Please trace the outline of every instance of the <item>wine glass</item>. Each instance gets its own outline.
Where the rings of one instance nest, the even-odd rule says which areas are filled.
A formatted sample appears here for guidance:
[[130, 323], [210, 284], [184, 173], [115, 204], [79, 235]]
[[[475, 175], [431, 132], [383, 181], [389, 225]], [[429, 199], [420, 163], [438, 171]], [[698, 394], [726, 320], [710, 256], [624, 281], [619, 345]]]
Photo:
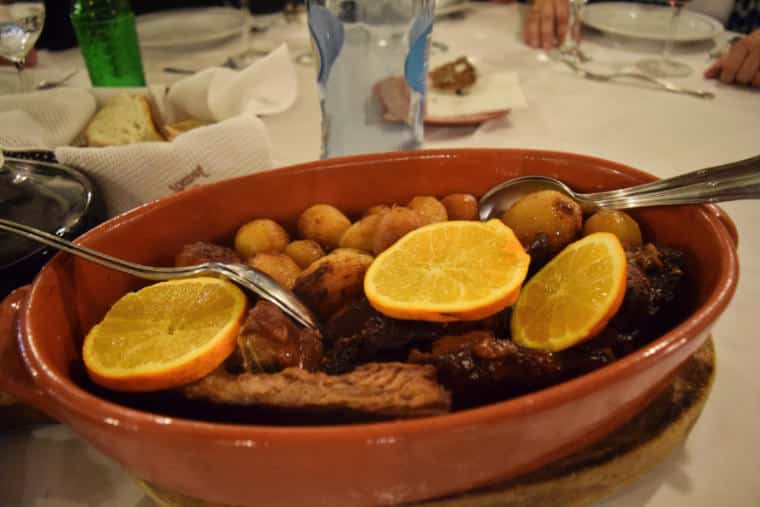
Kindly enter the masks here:
[[582, 12], [588, 0], [570, 0], [569, 5], [570, 15], [568, 25], [568, 30], [560, 49], [560, 54], [565, 58], [571, 59], [577, 63], [587, 62], [591, 59], [580, 50], [581, 36], [581, 28]]
[[239, 4], [244, 21], [242, 25], [241, 39], [242, 51], [234, 57], [236, 65], [240, 67], [244, 67], [251, 63], [259, 55], [256, 55], [251, 46], [251, 32], [253, 28], [253, 20], [250, 11], [250, 0], [240, 0]]
[[668, 0], [671, 7], [671, 13], [668, 34], [661, 57], [642, 60], [637, 63], [638, 67], [645, 72], [656, 77], [684, 77], [692, 73], [692, 68], [688, 65], [682, 62], [676, 61], [671, 58], [675, 37], [683, 6], [688, 0]]
[[26, 82], [23, 71], [27, 55], [34, 46], [42, 30], [45, 16], [45, 7], [42, 1], [30, 1], [0, 0], [0, 55], [13, 63], [16, 69], [18, 78], [18, 92], [24, 92], [30, 89]]
[[237, 68], [245, 67], [254, 61], [269, 53], [265, 50], [254, 48], [251, 39], [251, 32], [259, 33], [266, 32], [276, 23], [275, 18], [281, 15], [286, 22], [291, 22], [297, 14], [296, 3], [288, 0], [239, 0], [239, 6], [244, 17], [241, 39], [242, 45], [242, 50], [232, 58]]

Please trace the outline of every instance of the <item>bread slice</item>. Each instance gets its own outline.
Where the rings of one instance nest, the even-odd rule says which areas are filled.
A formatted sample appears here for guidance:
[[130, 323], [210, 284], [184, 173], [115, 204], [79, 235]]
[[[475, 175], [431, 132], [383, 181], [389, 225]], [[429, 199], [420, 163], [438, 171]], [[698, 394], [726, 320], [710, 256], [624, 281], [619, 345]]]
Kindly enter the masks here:
[[205, 121], [193, 118], [177, 122], [177, 123], [166, 125], [163, 127], [163, 131], [168, 141], [171, 141], [179, 135], [190, 130], [210, 124]]
[[148, 99], [142, 95], [119, 94], [109, 100], [95, 115], [84, 131], [86, 146], [99, 147], [130, 144], [149, 141], [160, 141], [164, 140], [156, 128]]

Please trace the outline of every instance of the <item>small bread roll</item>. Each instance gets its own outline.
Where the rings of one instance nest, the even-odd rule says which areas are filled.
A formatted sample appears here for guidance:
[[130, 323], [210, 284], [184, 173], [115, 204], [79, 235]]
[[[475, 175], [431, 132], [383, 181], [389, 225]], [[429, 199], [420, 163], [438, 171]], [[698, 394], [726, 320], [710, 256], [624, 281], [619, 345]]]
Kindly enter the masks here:
[[119, 94], [109, 100], [94, 116], [83, 132], [86, 146], [101, 147], [131, 144], [150, 141], [163, 141], [164, 139], [156, 128], [150, 104], [147, 98], [141, 95]]

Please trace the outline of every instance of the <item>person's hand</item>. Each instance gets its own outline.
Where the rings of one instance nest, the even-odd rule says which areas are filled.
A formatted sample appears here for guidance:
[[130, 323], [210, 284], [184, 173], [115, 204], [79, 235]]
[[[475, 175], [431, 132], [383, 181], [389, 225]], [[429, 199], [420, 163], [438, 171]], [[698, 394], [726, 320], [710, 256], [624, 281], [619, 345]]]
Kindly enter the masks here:
[[733, 45], [729, 52], [704, 72], [704, 77], [710, 79], [719, 79], [723, 82], [729, 84], [735, 83], [760, 87], [760, 28]]
[[524, 28], [523, 36], [526, 44], [531, 47], [537, 48], [550, 49], [558, 46], [564, 39], [568, 29], [568, 0], [534, 0], [533, 4], [527, 18]]

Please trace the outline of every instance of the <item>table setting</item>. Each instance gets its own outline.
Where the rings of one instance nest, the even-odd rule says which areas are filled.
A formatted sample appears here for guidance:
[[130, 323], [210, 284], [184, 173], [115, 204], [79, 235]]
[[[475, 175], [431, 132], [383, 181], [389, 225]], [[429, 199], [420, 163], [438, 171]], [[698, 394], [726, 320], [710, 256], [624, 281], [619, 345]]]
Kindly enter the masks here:
[[[31, 65], [0, 66], [0, 146], [9, 190], [0, 219], [18, 220], [15, 191], [32, 181], [54, 181], [49, 202], [94, 201], [75, 226], [58, 230], [41, 222], [28, 222], [69, 241], [136, 266], [171, 266], [177, 252], [194, 241], [228, 245], [240, 255], [238, 226], [262, 216], [284, 226], [287, 244], [314, 239], [330, 260], [346, 246], [306, 234], [303, 217], [314, 203], [330, 203], [353, 229], [372, 215], [372, 206], [409, 209], [417, 196], [475, 195], [483, 222], [508, 211], [506, 204], [489, 216], [488, 190], [513, 177], [538, 175], [559, 178], [576, 191], [609, 199], [609, 205], [631, 202], [643, 236], [686, 251], [690, 310], [677, 325], [614, 363], [537, 391], [460, 410], [455, 393], [453, 414], [351, 423], [279, 424], [265, 413], [260, 425], [216, 409], [201, 417], [174, 399], [113, 395], [95, 380], [87, 356], [80, 365], [82, 338], [122, 296], [146, 286], [131, 277], [28, 242], [37, 262], [5, 271], [15, 286], [33, 283], [7, 297], [0, 313], [0, 385], [30, 408], [18, 424], [0, 428], [0, 504], [45, 507], [251, 504], [282, 505], [539, 505], [656, 506], [707, 505], [748, 506], [758, 504], [760, 385], [755, 373], [752, 309], [758, 296], [760, 210], [756, 203], [760, 89], [703, 78], [703, 73], [740, 39], [719, 20], [679, 5], [579, 1], [570, 23], [578, 38], [555, 49], [535, 49], [522, 41], [531, 6], [516, 2], [419, 1], [398, 57], [395, 37], [354, 31], [352, 22], [365, 15], [376, 24], [388, 11], [345, 7], [335, 16], [320, 1], [289, 5], [285, 12], [249, 15], [248, 6], [191, 7], [138, 15], [135, 22], [144, 86], [95, 86], [81, 49], [37, 50]], [[330, 290], [315, 298], [314, 314], [288, 311], [288, 297], [305, 294], [298, 281], [281, 294], [254, 277], [254, 293], [275, 305], [301, 325], [324, 333]], [[386, 59], [400, 58], [402, 75], [383, 80], [384, 65], [362, 45], [378, 38]], [[372, 243], [373, 264], [430, 224], [413, 230], [383, 253]], [[663, 203], [670, 179], [691, 197]], [[643, 184], [641, 205], [614, 192]], [[647, 427], [652, 411], [671, 416], [666, 429]], [[646, 441], [627, 442], [625, 437], [646, 427]], [[0, 388], [0, 418], [10, 407]], [[600, 491], [586, 498], [585, 480]], [[129, 114], [142, 126], [125, 129]], [[584, 222], [599, 209], [584, 208]], [[680, 396], [683, 385], [698, 394]], [[607, 452], [619, 444], [619, 458]]]

